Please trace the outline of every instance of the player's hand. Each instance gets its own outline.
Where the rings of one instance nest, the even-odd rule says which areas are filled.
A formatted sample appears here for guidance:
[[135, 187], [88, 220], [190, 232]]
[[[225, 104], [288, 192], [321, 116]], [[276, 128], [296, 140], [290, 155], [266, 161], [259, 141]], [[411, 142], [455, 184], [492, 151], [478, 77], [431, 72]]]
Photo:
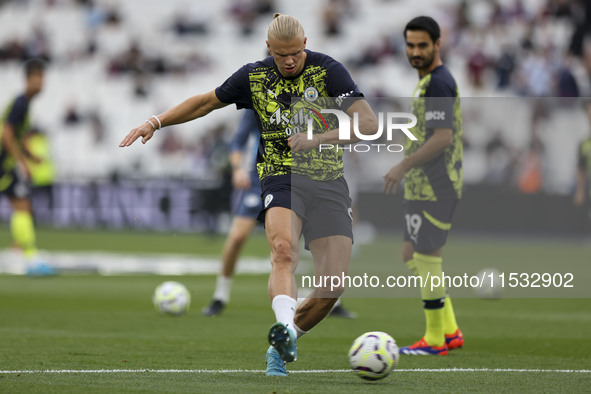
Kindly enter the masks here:
[[155, 130], [148, 122], [144, 122], [139, 126], [133, 129], [122, 141], [119, 145], [119, 147], [126, 147], [132, 145], [138, 138], [142, 137], [142, 143], [144, 144], [151, 139], [154, 134]]
[[235, 189], [245, 190], [250, 188], [251, 184], [250, 179], [250, 177], [247, 171], [241, 168], [240, 168], [233, 170], [232, 179], [232, 184]]
[[394, 194], [396, 193], [400, 184], [404, 178], [406, 171], [404, 164], [402, 162], [397, 165], [391, 168], [385, 176], [383, 177], [385, 182], [384, 191], [387, 194], [393, 193]]
[[30, 180], [31, 178], [31, 173], [28, 165], [26, 161], [27, 160], [21, 159], [16, 162], [16, 169], [21, 177], [25, 179]]
[[320, 143], [318, 137], [314, 136], [314, 138], [310, 140], [308, 137], [307, 133], [298, 133], [288, 138], [288, 143], [293, 153], [298, 153], [309, 150], [314, 149], [318, 147]]
[[44, 160], [40, 157], [30, 153], [29, 151], [27, 154], [27, 160], [33, 163], [34, 164], [41, 164], [43, 161]]
[[573, 201], [574, 205], [578, 207], [582, 206], [584, 204], [585, 200], [585, 194], [584, 190], [577, 190], [574, 196]]

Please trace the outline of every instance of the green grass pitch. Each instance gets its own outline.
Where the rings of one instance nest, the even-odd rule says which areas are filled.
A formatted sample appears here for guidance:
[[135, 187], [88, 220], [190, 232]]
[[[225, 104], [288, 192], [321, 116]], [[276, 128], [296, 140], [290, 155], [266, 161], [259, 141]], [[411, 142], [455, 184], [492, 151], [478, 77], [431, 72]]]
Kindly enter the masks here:
[[[491, 300], [460, 298], [454, 300], [457, 317], [466, 338], [465, 349], [453, 351], [446, 357], [401, 357], [398, 369], [381, 382], [366, 382], [345, 371], [308, 373], [315, 370], [347, 370], [347, 349], [362, 332], [377, 330], [388, 332], [402, 345], [416, 341], [425, 328], [419, 299], [351, 298], [345, 300], [346, 306], [360, 314], [357, 320], [327, 319], [299, 342], [299, 360], [287, 367], [291, 371], [303, 371], [284, 378], [266, 378], [263, 372], [267, 329], [274, 322], [266, 291], [267, 275], [240, 275], [234, 281], [232, 301], [222, 316], [215, 318], [202, 317], [199, 310], [210, 300], [215, 280], [213, 276], [128, 276], [66, 275], [50, 278], [34, 278], [2, 275], [0, 281], [0, 392], [35, 393], [60, 392], [291, 392], [385, 392], [402, 391], [425, 392], [588, 392], [591, 387], [591, 341], [589, 334], [591, 311], [588, 298], [564, 299], [507, 299]], [[40, 231], [41, 247], [48, 249], [108, 249], [132, 253], [140, 251], [218, 254], [223, 240], [184, 235]], [[565, 253], [582, 264], [591, 260], [589, 248], [572, 243], [542, 243], [530, 241], [466, 240], [458, 238], [450, 240], [448, 256], [460, 267], [468, 266], [477, 255], [486, 260], [478, 263], [490, 267], [498, 257], [521, 259], [536, 249], [540, 259], [546, 256], [548, 266]], [[151, 293], [160, 282], [169, 279], [181, 281], [191, 290], [193, 306], [188, 315], [178, 318], [158, 315], [151, 304]], [[265, 256], [267, 252], [264, 237], [256, 236], [247, 247], [247, 255]], [[400, 248], [398, 239], [375, 247]], [[245, 372], [220, 373], [214, 370], [249, 370]], [[0, 238], [5, 239], [6, 229], [0, 228]]]

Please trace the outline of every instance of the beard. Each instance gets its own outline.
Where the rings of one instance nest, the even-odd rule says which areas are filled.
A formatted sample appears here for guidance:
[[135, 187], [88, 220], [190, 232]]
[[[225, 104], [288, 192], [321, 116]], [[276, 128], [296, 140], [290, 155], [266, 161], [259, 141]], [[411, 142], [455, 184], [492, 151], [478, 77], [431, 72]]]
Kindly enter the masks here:
[[422, 69], [428, 69], [433, 64], [435, 55], [434, 51], [427, 56], [423, 57], [409, 57], [409, 59], [410, 63], [413, 68], [421, 70]]

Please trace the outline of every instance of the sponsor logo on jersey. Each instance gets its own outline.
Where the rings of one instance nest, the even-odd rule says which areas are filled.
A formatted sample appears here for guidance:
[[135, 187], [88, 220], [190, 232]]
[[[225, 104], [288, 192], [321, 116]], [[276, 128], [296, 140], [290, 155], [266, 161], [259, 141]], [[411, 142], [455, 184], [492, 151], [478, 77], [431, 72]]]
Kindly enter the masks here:
[[445, 111], [429, 111], [425, 113], [425, 119], [426, 121], [437, 120], [441, 120], [441, 121], [445, 120], [446, 116], [446, 115]]
[[321, 113], [311, 108], [302, 108], [293, 115], [290, 110], [283, 110], [279, 107], [269, 118], [269, 123], [280, 126], [297, 125], [302, 126], [306, 126], [309, 121], [314, 121], [324, 129], [328, 130], [327, 122]]
[[290, 110], [283, 110], [279, 108], [269, 117], [269, 123], [278, 126], [285, 126], [285, 132], [287, 136], [295, 135], [295, 134], [306, 131], [306, 127], [311, 128], [313, 123], [317, 124], [319, 128], [328, 131], [329, 129], [326, 119], [322, 115], [321, 113], [311, 108], [302, 108], [294, 114], [292, 115]]

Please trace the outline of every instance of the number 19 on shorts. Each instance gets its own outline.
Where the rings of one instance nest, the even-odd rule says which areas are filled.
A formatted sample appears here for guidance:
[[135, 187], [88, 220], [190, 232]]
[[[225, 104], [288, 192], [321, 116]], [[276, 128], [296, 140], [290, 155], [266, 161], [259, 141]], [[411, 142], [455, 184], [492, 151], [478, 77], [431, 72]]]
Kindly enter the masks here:
[[406, 214], [405, 216], [407, 228], [408, 233], [411, 238], [416, 240], [417, 237], [422, 224], [422, 219], [420, 215], [416, 214]]

